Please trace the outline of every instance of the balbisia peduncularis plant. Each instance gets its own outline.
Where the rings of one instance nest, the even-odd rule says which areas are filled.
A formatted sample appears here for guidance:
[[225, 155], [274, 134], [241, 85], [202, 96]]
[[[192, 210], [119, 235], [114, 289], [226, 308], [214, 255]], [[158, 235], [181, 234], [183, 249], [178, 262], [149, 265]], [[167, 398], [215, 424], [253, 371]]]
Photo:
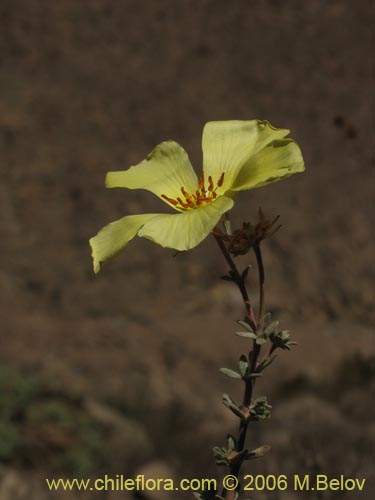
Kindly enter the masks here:
[[[270, 417], [271, 408], [265, 396], [254, 398], [253, 393], [256, 380], [274, 360], [278, 349], [289, 350], [293, 344], [290, 340], [288, 331], [280, 330], [277, 321], [272, 321], [265, 309], [265, 277], [261, 246], [264, 239], [271, 236], [279, 229], [278, 218], [269, 221], [260, 208], [256, 222], [244, 222], [240, 228], [232, 231], [230, 221], [230, 213], [240, 192], [272, 183], [304, 170], [304, 164], [300, 149], [294, 140], [287, 137], [290, 130], [274, 128], [266, 121], [252, 120], [248, 121], [224, 121], [210, 122], [205, 125], [202, 138], [203, 160], [203, 170], [198, 178], [184, 149], [174, 141], [161, 142], [141, 163], [124, 171], [108, 172], [106, 178], [106, 187], [149, 190], [178, 213], [155, 213], [128, 215], [103, 227], [90, 241], [94, 271], [99, 272], [101, 264], [118, 254], [136, 236], [149, 239], [162, 246], [180, 251], [187, 251], [199, 245], [208, 235], [212, 234], [229, 267], [229, 272], [221, 278], [238, 286], [245, 308], [245, 318], [238, 322], [241, 330], [234, 333], [249, 344], [246, 353], [240, 356], [237, 369], [224, 368], [220, 370], [224, 375], [243, 382], [243, 400], [239, 402], [227, 394], [223, 394], [223, 403], [239, 420], [238, 436], [227, 435], [227, 445], [214, 448], [214, 457], [217, 464], [227, 467], [232, 483], [224, 486], [222, 491], [206, 491], [194, 494], [199, 500], [220, 499], [235, 500], [240, 498], [241, 490], [239, 475], [244, 462], [261, 457], [271, 448], [265, 445], [249, 451], [246, 443], [247, 432], [250, 424]], [[246, 286], [249, 267], [240, 272], [235, 262], [235, 256], [247, 254], [250, 250], [254, 252], [258, 269], [259, 301], [258, 311], [254, 311]]]

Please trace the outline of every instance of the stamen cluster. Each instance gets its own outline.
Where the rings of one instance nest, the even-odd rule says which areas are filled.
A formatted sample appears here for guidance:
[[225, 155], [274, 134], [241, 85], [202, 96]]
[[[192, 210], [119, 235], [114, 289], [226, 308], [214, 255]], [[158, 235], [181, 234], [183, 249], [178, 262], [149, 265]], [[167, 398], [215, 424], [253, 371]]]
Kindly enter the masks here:
[[224, 179], [224, 172], [223, 172], [215, 185], [212, 176], [208, 176], [208, 184], [207, 188], [205, 187], [204, 174], [202, 173], [198, 184], [198, 188], [195, 193], [189, 193], [182, 185], [181, 190], [182, 197], [172, 198], [164, 194], [160, 196], [178, 209], [183, 210], [198, 208], [209, 204], [217, 198], [217, 189], [223, 185]]

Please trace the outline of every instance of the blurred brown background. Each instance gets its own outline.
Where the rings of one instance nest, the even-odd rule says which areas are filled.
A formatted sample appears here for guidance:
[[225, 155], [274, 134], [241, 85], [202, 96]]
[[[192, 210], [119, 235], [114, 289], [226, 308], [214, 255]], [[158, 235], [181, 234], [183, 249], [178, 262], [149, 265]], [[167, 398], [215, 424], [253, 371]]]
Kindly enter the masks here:
[[[129, 213], [164, 211], [166, 207], [149, 193], [103, 189], [106, 170], [123, 169], [142, 160], [158, 142], [174, 138], [187, 149], [198, 171], [201, 166], [201, 131], [206, 120], [267, 118], [274, 126], [288, 127], [304, 153], [307, 171], [280, 183], [241, 194], [233, 214], [237, 225], [254, 217], [260, 204], [268, 215], [281, 214], [282, 229], [273, 240], [266, 242], [264, 252], [267, 281], [267, 307], [300, 344], [292, 353], [282, 353], [257, 386], [257, 395], [267, 394], [274, 408], [272, 420], [250, 428], [249, 448], [269, 443], [274, 449], [261, 461], [249, 463], [246, 471], [275, 474], [318, 473], [368, 478], [365, 492], [334, 493], [334, 498], [371, 498], [371, 363], [373, 242], [370, 223], [373, 191], [370, 106], [373, 101], [371, 65], [371, 1], [275, 0], [198, 1], [2, 0], [0, 7], [0, 49], [1, 253], [0, 476], [0, 500], [100, 498], [107, 499], [128, 498], [124, 493], [50, 493], [45, 487], [43, 477], [124, 473], [130, 477], [142, 471], [176, 477], [217, 477], [210, 448], [224, 444], [226, 432], [235, 432], [237, 421], [220, 403], [223, 390], [239, 400], [240, 386], [217, 373], [221, 366], [234, 367], [236, 358], [247, 349], [245, 342], [232, 336], [243, 307], [234, 286], [218, 279], [227, 269], [224, 261], [210, 237], [194, 251], [173, 258], [173, 253], [139, 238], [94, 277], [87, 240], [106, 223]], [[253, 495], [257, 499], [333, 498], [333, 493], [295, 493], [291, 491]], [[191, 494], [151, 496], [144, 493], [129, 498], [192, 498]], [[250, 273], [250, 287], [256, 300], [256, 273]]]

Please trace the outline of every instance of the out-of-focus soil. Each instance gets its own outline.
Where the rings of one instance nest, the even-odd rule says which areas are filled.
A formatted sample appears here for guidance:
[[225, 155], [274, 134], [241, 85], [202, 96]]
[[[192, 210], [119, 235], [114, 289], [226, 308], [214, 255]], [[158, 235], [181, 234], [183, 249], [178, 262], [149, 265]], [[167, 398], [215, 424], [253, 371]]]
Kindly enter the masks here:
[[[133, 475], [144, 468], [167, 467], [176, 476], [216, 476], [210, 450], [213, 445], [224, 444], [225, 433], [235, 430], [236, 421], [220, 403], [223, 390], [240, 399], [240, 388], [217, 373], [220, 366], [232, 366], [246, 345], [232, 336], [244, 308], [234, 287], [218, 278], [227, 271], [225, 263], [210, 237], [194, 251], [176, 256], [146, 240], [135, 239], [124, 252], [94, 276], [87, 242], [103, 225], [126, 214], [166, 210], [150, 193], [103, 189], [105, 171], [123, 169], [142, 160], [157, 143], [170, 138], [184, 145], [197, 169], [201, 167], [200, 133], [206, 120], [267, 118], [273, 125], [290, 128], [305, 156], [306, 172], [279, 183], [241, 194], [232, 215], [235, 226], [254, 217], [260, 205], [268, 215], [281, 214], [282, 230], [264, 245], [268, 308], [299, 343], [292, 353], [282, 353], [257, 386], [257, 395], [268, 394], [275, 410], [270, 423], [259, 424], [250, 432], [249, 446], [271, 443], [273, 450], [261, 461], [249, 465], [248, 470], [275, 474], [320, 473], [368, 478], [368, 486], [363, 493], [335, 493], [335, 498], [371, 498], [371, 403], [369, 359], [373, 354], [373, 236], [370, 222], [373, 194], [370, 105], [373, 101], [370, 53], [372, 1], [226, 1], [219, 0], [93, 1], [2, 0], [0, 7], [0, 140], [1, 162], [0, 205], [1, 362], [27, 378], [37, 379], [39, 388], [16, 423], [21, 443], [6, 454], [0, 472], [0, 500], [85, 498], [82, 493], [48, 493], [43, 478], [48, 474], [73, 476], [75, 470], [54, 459], [72, 446], [55, 428], [37, 424], [38, 405], [52, 402], [74, 408], [73, 427], [85, 419], [105, 430], [105, 441], [100, 461], [87, 464], [75, 456], [71, 463], [84, 465], [82, 471]], [[327, 494], [286, 492], [268, 495], [267, 499], [332, 498]], [[256, 306], [256, 273], [251, 271], [248, 279]], [[94, 498], [128, 498], [108, 493]], [[254, 261], [247, 257], [237, 259], [244, 266]]]

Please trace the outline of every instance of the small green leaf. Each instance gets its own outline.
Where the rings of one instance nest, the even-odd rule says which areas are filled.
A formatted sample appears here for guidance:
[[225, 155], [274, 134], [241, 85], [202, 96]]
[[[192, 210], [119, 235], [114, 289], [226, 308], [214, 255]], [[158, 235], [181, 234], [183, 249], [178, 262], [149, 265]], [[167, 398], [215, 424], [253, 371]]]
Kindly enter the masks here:
[[235, 335], [240, 337], [249, 339], [254, 340], [258, 339], [257, 338], [256, 334], [252, 332], [247, 331], [245, 332], [235, 332]]
[[215, 460], [216, 465], [221, 465], [228, 466], [229, 464], [228, 460], [224, 459], [219, 459]]
[[224, 375], [230, 378], [236, 379], [240, 379], [242, 378], [241, 374], [233, 370], [226, 368], [222, 368], [218, 371]]
[[257, 448], [251, 451], [247, 454], [246, 459], [254, 459], [263, 457], [271, 448], [272, 447], [268, 445], [264, 445], [262, 446]]
[[223, 403], [227, 405], [231, 404], [235, 404], [231, 397], [226, 393], [224, 393], [222, 397], [223, 399]]
[[265, 345], [263, 344], [267, 343], [268, 339], [261, 337], [257, 337], [256, 340], [256, 344], [261, 345]]
[[254, 330], [250, 324], [246, 321], [244, 321], [238, 320], [237, 323], [244, 327], [248, 332], [255, 333]]
[[273, 321], [275, 322], [271, 322], [264, 330], [264, 333], [267, 335], [271, 334], [271, 333], [276, 331], [279, 324], [279, 321]]
[[238, 405], [231, 399], [229, 395], [224, 393], [223, 396], [223, 404], [227, 407], [237, 416], [241, 418], [243, 418], [243, 413]]
[[242, 354], [240, 358], [238, 363], [240, 372], [242, 376], [243, 377], [244, 377], [247, 371], [248, 367], [248, 361], [246, 355]]
[[233, 451], [236, 447], [236, 440], [232, 435], [228, 434], [227, 437], [228, 446], [228, 450], [229, 452]]

